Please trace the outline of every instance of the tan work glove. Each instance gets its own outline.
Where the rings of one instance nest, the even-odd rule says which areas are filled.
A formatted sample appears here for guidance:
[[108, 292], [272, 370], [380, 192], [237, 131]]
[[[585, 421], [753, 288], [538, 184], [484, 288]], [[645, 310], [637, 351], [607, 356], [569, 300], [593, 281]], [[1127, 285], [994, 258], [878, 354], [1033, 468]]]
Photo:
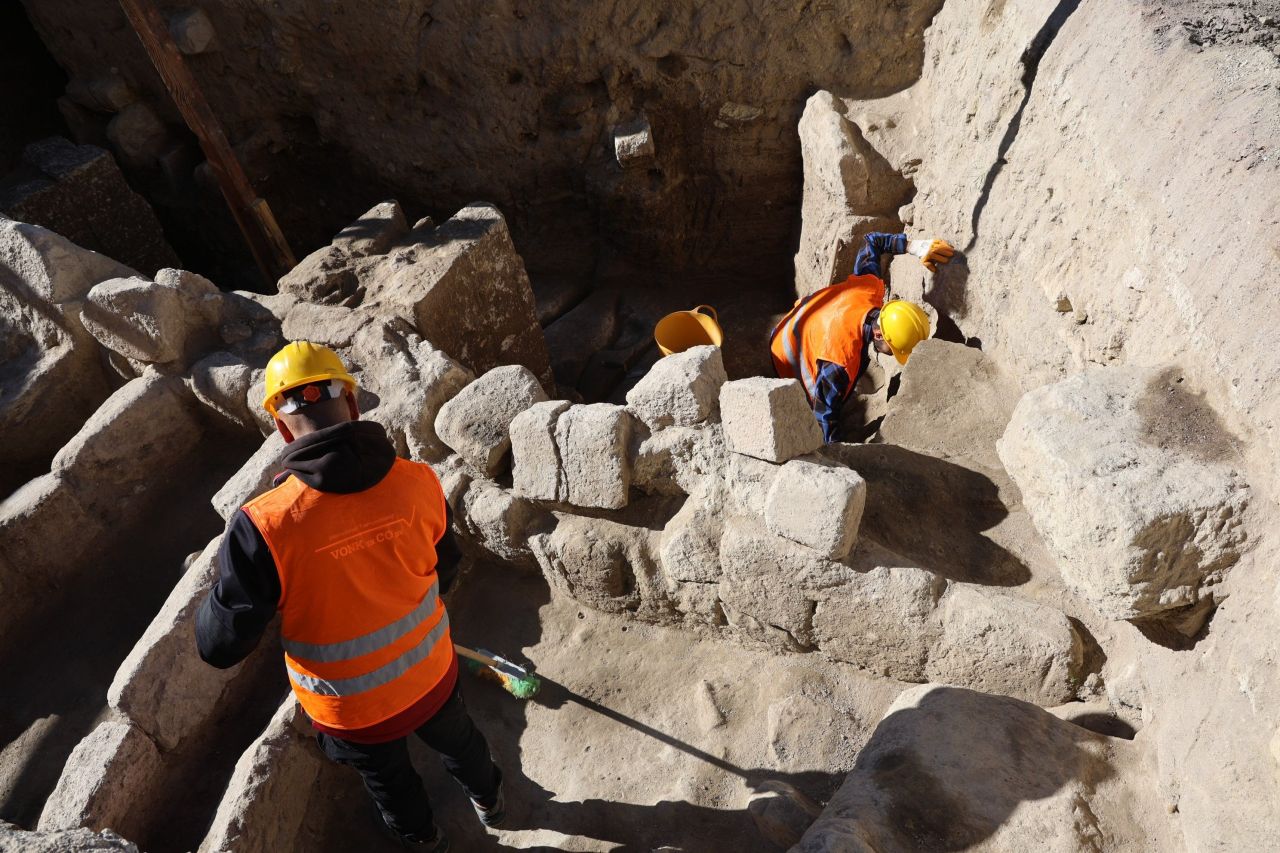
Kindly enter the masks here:
[[921, 259], [923, 265], [931, 272], [936, 272], [936, 265], [948, 263], [954, 254], [954, 249], [947, 241], [938, 239], [918, 239], [908, 241], [908, 252]]

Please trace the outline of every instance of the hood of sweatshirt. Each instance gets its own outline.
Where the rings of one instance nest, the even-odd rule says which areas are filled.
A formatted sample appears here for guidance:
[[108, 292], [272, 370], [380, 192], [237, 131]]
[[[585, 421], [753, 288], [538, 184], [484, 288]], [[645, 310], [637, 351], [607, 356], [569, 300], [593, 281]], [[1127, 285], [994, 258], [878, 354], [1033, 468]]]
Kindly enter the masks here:
[[323, 492], [350, 493], [362, 491], [376, 485], [391, 470], [397, 455], [382, 425], [372, 421], [356, 420], [325, 428], [301, 437], [290, 443], [282, 462], [286, 473], [297, 477], [308, 486]]

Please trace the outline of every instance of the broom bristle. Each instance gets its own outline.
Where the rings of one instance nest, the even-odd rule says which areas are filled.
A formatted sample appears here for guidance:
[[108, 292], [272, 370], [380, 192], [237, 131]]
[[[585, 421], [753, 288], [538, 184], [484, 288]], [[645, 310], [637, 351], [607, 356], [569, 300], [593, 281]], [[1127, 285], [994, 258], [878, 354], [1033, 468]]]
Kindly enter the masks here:
[[539, 679], [531, 673], [524, 677], [516, 677], [507, 673], [498, 671], [478, 661], [471, 659], [466, 659], [466, 667], [478, 676], [497, 682], [508, 692], [517, 698], [526, 699], [532, 698], [539, 691], [541, 684]]

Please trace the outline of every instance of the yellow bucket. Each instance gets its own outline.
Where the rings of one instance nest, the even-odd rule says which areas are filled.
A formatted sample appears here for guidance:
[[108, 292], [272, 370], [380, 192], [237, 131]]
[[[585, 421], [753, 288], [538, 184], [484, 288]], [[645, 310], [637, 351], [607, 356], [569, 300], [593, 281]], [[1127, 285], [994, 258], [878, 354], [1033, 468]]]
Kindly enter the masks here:
[[655, 327], [655, 340], [664, 356], [684, 351], [693, 347], [703, 345], [722, 346], [723, 335], [715, 309], [707, 305], [698, 305], [694, 309], [674, 312], [665, 316]]

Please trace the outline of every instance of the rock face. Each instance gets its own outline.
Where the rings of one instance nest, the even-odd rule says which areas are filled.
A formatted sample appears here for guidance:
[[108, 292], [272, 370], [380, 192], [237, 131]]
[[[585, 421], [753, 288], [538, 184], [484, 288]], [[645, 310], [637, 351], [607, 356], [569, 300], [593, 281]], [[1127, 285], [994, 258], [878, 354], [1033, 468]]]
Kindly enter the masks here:
[[804, 853], [979, 849], [1000, 850], [1160, 849], [1126, 805], [1138, 798], [1125, 779], [1117, 778], [1117, 767], [1131, 767], [1134, 751], [1130, 743], [1112, 740], [1063, 721], [1034, 706], [1013, 699], [943, 686], [923, 686], [904, 691], [893, 703], [857, 759], [856, 767], [794, 851]]
[[1250, 493], [1237, 465], [1238, 453], [1234, 440], [1202, 397], [1187, 387], [1178, 369], [1112, 369], [1087, 372], [1028, 393], [1020, 402], [999, 447], [1000, 456], [1021, 489], [1035, 524], [1056, 556], [1067, 581], [1111, 619], [1141, 619], [1192, 606], [1210, 595], [1239, 558], [1246, 539], [1243, 517]]
[[107, 721], [102, 723], [75, 748], [55, 789], [47, 801], [38, 828], [43, 831], [75, 829], [84, 826], [99, 828], [111, 827], [126, 835], [135, 835], [137, 827], [131, 819], [135, 798], [145, 797], [162, 760], [157, 747], [140, 728], [124, 721]]
[[138, 847], [109, 830], [98, 833], [83, 829], [43, 832], [29, 832], [21, 830], [11, 824], [0, 821], [0, 853], [106, 853], [111, 850], [120, 853], [138, 853]]

